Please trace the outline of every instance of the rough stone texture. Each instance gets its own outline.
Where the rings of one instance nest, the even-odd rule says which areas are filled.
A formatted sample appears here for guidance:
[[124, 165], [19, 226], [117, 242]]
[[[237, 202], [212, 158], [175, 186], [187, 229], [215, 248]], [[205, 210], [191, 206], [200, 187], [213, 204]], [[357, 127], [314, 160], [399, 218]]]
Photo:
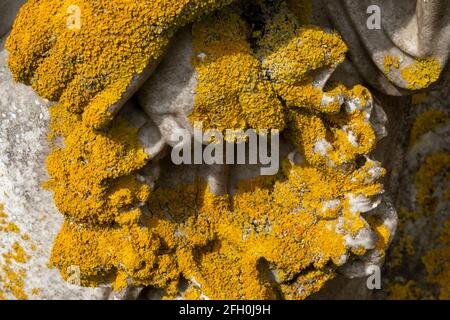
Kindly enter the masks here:
[[[150, 124], [146, 135], [140, 137], [156, 137], [153, 141], [148, 143], [149, 152], [153, 157], [163, 151], [165, 145], [173, 146], [176, 141], [172, 141], [171, 133], [181, 128], [190, 128], [190, 123], [186, 116], [192, 111], [195, 92], [196, 78], [194, 71], [191, 65], [192, 51], [190, 34], [186, 29], [179, 34], [161, 65], [139, 95], [139, 100], [148, 114], [153, 120], [161, 133], [160, 136]], [[233, 168], [228, 172], [225, 166], [209, 166], [191, 167], [187, 166], [176, 170], [167, 167], [161, 179], [160, 185], [172, 186], [182, 182], [192, 182], [198, 175], [205, 178], [215, 193], [220, 194], [233, 187], [239, 180], [258, 175], [255, 167]], [[47, 238], [40, 236], [35, 238], [45, 242], [47, 251], [37, 254], [41, 262], [47, 260], [52, 241], [61, 224], [61, 217], [56, 211], [51, 201], [51, 195], [39, 188], [41, 184], [46, 178], [43, 162], [48, 152], [45, 140], [45, 129], [48, 124], [48, 116], [45, 112], [45, 122], [33, 122], [39, 128], [31, 128], [32, 132], [41, 132], [34, 144], [37, 150], [26, 153], [41, 160], [29, 164], [26, 159], [20, 159], [18, 167], [25, 166], [37, 174], [37, 178], [28, 180], [36, 193], [45, 192], [46, 197], [36, 215], [42, 218], [40, 211], [47, 212], [51, 207], [52, 234]], [[343, 268], [342, 272], [350, 276], [360, 276], [365, 274], [367, 265], [381, 263], [378, 256], [371, 258], [369, 254], [364, 260], [353, 263], [351, 267]], [[59, 298], [58, 294], [78, 297], [101, 297], [109, 290], [85, 291], [76, 296], [78, 290], [74, 290], [69, 293], [58, 287], [62, 282], [58, 283], [54, 292], [47, 295], [42, 291], [41, 297]], [[19, 216], [28, 211], [5, 201], [6, 211]], [[115, 297], [122, 298], [136, 295], [137, 290], [129, 290]], [[33, 231], [25, 228], [18, 217], [18, 225], [33, 238]], [[378, 116], [376, 121], [381, 128], [383, 124], [383, 116]], [[322, 88], [332, 72], [331, 72], [319, 83]], [[143, 117], [130, 115], [131, 118], [136, 119], [138, 124]], [[30, 281], [27, 285], [31, 288], [38, 287]], [[21, 186], [19, 191], [24, 192], [29, 187]], [[36, 278], [30, 270], [33, 279], [46, 279], [42, 276]], [[27, 88], [29, 94], [36, 98], [31, 89]], [[29, 122], [28, 113], [24, 118], [23, 122]], [[14, 177], [10, 179], [17, 183], [21, 180]], [[228, 176], [232, 177], [230, 185], [227, 184]], [[27, 198], [22, 196], [17, 199], [23, 201]], [[13, 88], [25, 88], [15, 84]], [[44, 268], [42, 272], [54, 272]], [[45, 111], [44, 105], [39, 105], [37, 111], [41, 107]], [[17, 94], [9, 90], [13, 97]], [[8, 143], [14, 141], [9, 137]], [[32, 219], [34, 214], [27, 216]], [[29, 107], [26, 112], [32, 112]], [[384, 130], [379, 128], [380, 134]], [[25, 126], [19, 129], [26, 130]], [[24, 144], [22, 139], [19, 145]], [[48, 287], [50, 291], [51, 281]], [[177, 65], [172, 63], [178, 61]]]
[[192, 132], [193, 128], [187, 117], [193, 110], [195, 93], [195, 89], [197, 85], [197, 76], [191, 62], [193, 58], [192, 37], [189, 28], [186, 28], [177, 33], [171, 45], [168, 49], [166, 56], [161, 62], [155, 72], [139, 91], [137, 95], [137, 98], [141, 106], [148, 116], [152, 118], [160, 130], [164, 139], [168, 145], [174, 146], [178, 141], [174, 141], [171, 135], [174, 130], [186, 129]]
[[[17, 240], [31, 258], [24, 264], [17, 264], [11, 267], [21, 267], [26, 269], [26, 275], [23, 280], [25, 284], [24, 289], [29, 298], [50, 299], [94, 299], [103, 297], [107, 289], [90, 289], [80, 288], [67, 284], [60, 276], [58, 270], [50, 270], [47, 265], [54, 238], [58, 233], [63, 219], [54, 206], [51, 192], [43, 189], [42, 184], [47, 178], [45, 160], [49, 151], [47, 144], [47, 130], [49, 119], [47, 108], [48, 104], [40, 99], [31, 88], [13, 81], [6, 63], [7, 52], [1, 49], [0, 56], [0, 188], [0, 201], [4, 206], [4, 210], [8, 215], [8, 221], [15, 223], [20, 229], [21, 233], [29, 236], [30, 240], [25, 241], [17, 234], [1, 234], [0, 259], [0, 265], [6, 263], [1, 255], [9, 251], [13, 243]], [[31, 289], [39, 289], [39, 294], [31, 295]], [[36, 251], [31, 250], [32, 245], [36, 246]], [[6, 297], [12, 298], [6, 291]]]
[[[415, 106], [411, 105], [411, 99], [407, 97], [397, 97], [387, 96], [382, 93], [376, 91], [372, 91], [375, 100], [378, 104], [382, 105], [388, 120], [386, 124], [387, 138], [379, 142], [373, 156], [376, 160], [381, 162], [388, 172], [384, 182], [386, 193], [391, 196], [392, 203], [398, 208], [398, 202], [401, 197], [400, 193], [405, 194], [405, 178], [411, 180], [408, 171], [404, 165], [406, 150], [406, 145], [412, 121], [415, 118], [410, 114]], [[328, 282], [324, 288], [319, 292], [310, 297], [313, 299], [362, 299], [366, 300], [373, 299], [385, 299], [388, 288], [388, 284], [391, 279], [389, 268], [385, 265], [389, 263], [390, 256], [388, 256], [383, 267], [381, 272], [382, 282], [381, 290], [369, 290], [366, 285], [367, 277], [350, 279], [342, 275]], [[402, 232], [402, 228], [398, 229], [396, 234]], [[391, 246], [395, 246], [396, 239]], [[409, 202], [406, 198], [404, 201]]]
[[[450, 83], [446, 83], [441, 90], [430, 92], [420, 103], [411, 105], [403, 117], [398, 122], [406, 133], [398, 143], [397, 148], [404, 151], [397, 154], [397, 160], [393, 161], [392, 172], [397, 174], [391, 174], [391, 193], [394, 199], [396, 207], [399, 208], [400, 228], [387, 257], [387, 262], [383, 269], [383, 283], [385, 290], [377, 295], [378, 298], [398, 298], [421, 299], [438, 298], [440, 286], [430, 282], [430, 275], [427, 271], [423, 259], [426, 255], [435, 249], [441, 247], [440, 240], [442, 229], [450, 217], [450, 200], [444, 194], [450, 190], [449, 180], [445, 178], [445, 170], [448, 170], [448, 164], [442, 169], [440, 174], [436, 174], [428, 179], [432, 184], [432, 195], [435, 206], [433, 209], [423, 207], [418, 198], [417, 174], [432, 156], [438, 154], [450, 155], [450, 123], [448, 119], [450, 108], [448, 97], [450, 93]], [[410, 142], [410, 131], [419, 118], [431, 112], [439, 112], [442, 123], [431, 125], [414, 143]], [[442, 275], [448, 274], [448, 264], [449, 258], [443, 252], [440, 256], [442, 264], [440, 270]], [[428, 162], [429, 165], [438, 166], [438, 162]], [[441, 281], [445, 283], [445, 276], [441, 276]], [[408, 287], [408, 283], [413, 283], [412, 287]], [[430, 118], [425, 122], [432, 123]], [[411, 295], [405, 297], [405, 293]], [[448, 240], [448, 236], [443, 238]]]
[[[192, 41], [190, 31], [186, 29], [178, 33], [164, 58], [155, 72], [137, 94], [137, 99], [142, 108], [155, 123], [159, 129], [166, 144], [173, 147], [177, 142], [172, 136], [174, 132], [185, 129], [192, 133], [192, 126], [187, 116], [193, 111], [197, 75], [191, 64], [193, 58]], [[186, 166], [179, 168], [168, 165], [168, 158], [160, 160], [163, 168], [158, 185], [166, 187], [172, 187], [184, 183], [192, 183], [197, 175], [207, 179], [211, 188], [219, 194], [232, 191], [236, 184], [241, 180], [253, 178], [259, 175], [259, 168], [255, 166], [217, 166], [213, 168], [202, 166]], [[322, 291], [312, 297], [316, 299], [335, 298], [369, 299], [372, 295], [371, 291], [367, 289], [365, 276], [370, 265], [382, 265], [383, 259], [373, 253], [342, 267], [340, 271], [342, 275], [335, 279]], [[388, 197], [384, 197], [381, 205], [370, 213], [378, 216], [389, 225], [390, 231], [394, 232], [397, 220], [396, 212]], [[374, 103], [371, 120], [380, 140], [386, 136], [386, 115], [378, 104]], [[294, 150], [293, 146], [282, 139], [281, 151], [281, 159]], [[334, 80], [334, 70], [330, 70], [320, 81], [316, 81], [322, 89], [328, 80]], [[354, 82], [356, 80], [347, 78], [346, 83]], [[341, 77], [343, 72], [339, 72], [336, 76]], [[176, 65], [172, 61], [177, 61]]]
[[[388, 94], [395, 95], [407, 94], [407, 85], [401, 75], [397, 72], [389, 73], [390, 81], [384, 72], [384, 56], [399, 56], [400, 69], [404, 66], [411, 64], [417, 59], [423, 59], [431, 56], [437, 59], [443, 70], [447, 65], [450, 49], [450, 8], [447, 0], [424, 1], [420, 0], [321, 0], [327, 10], [328, 15], [335, 29], [339, 30], [350, 49], [350, 55], [355, 72], [363, 78], [374, 87]], [[368, 17], [367, 8], [372, 5], [377, 5], [381, 10], [381, 30], [369, 30], [366, 25]]]
[[[46, 265], [53, 240], [62, 222], [62, 217], [54, 207], [50, 192], [43, 190], [40, 185], [47, 179], [44, 162], [49, 150], [46, 143], [46, 131], [49, 117], [46, 111], [47, 104], [37, 97], [30, 88], [13, 83], [5, 62], [6, 52], [2, 50], [0, 58], [0, 191], [0, 200], [9, 216], [31, 240], [22, 244], [29, 254], [32, 243], [37, 245], [37, 250], [27, 263], [26, 291], [39, 287], [40, 294], [30, 298], [103, 298], [109, 293], [109, 289], [82, 289], [68, 285], [62, 281], [57, 271], [48, 269]], [[430, 14], [417, 14], [425, 9], [421, 6], [413, 7], [413, 1], [404, 2], [396, 1], [398, 8], [390, 10], [388, 1], [341, 1], [329, 0], [326, 5], [330, 8], [330, 16], [350, 47], [353, 65], [345, 64], [340, 67], [336, 75], [347, 74], [346, 83], [359, 81], [353, 66], [359, 68], [359, 74], [374, 86], [391, 94], [407, 93], [398, 87], [405, 87], [400, 79], [394, 78], [394, 85], [389, 82], [383, 73], [383, 57], [388, 54], [401, 54], [408, 61], [412, 61], [412, 57], [424, 57], [431, 54], [437, 57], [443, 66], [446, 62], [448, 53], [448, 28], [438, 29], [432, 22], [443, 1], [430, 2], [432, 6], [424, 10]], [[196, 81], [194, 70], [190, 65], [191, 52], [189, 31], [183, 30], [175, 39], [164, 60], [151, 78], [157, 80], [148, 82], [137, 98], [155, 124], [147, 122], [146, 129], [141, 131], [141, 140], [147, 142], [147, 151], [158, 160], [164, 156], [166, 147], [174, 144], [170, 133], [179, 128], [191, 128], [186, 116], [192, 110]], [[407, 168], [401, 171], [404, 155], [404, 140], [408, 133], [406, 121], [399, 115], [406, 113], [405, 108], [410, 106], [408, 100], [388, 98], [377, 94], [390, 120], [390, 138], [382, 142], [376, 152], [379, 160], [383, 160], [390, 172], [386, 187], [393, 193], [399, 189], [401, 176], [408, 178], [421, 158], [411, 152], [407, 159]], [[365, 279], [350, 280], [342, 276], [332, 282], [314, 298], [371, 298], [371, 293], [365, 288]], [[220, 183], [228, 173], [220, 168], [196, 169], [186, 167], [182, 174], [166, 171], [162, 179], [173, 184], [182, 181], [190, 181], [198, 175], [204, 176], [221, 191], [225, 187]], [[381, 32], [356, 30], [343, 22], [352, 20], [366, 22], [366, 7], [371, 4], [380, 4], [388, 22], [396, 22], [383, 24], [387, 32], [378, 40]], [[130, 290], [113, 298], [135, 297], [139, 292]], [[240, 172], [231, 176], [254, 176], [254, 168], [247, 168], [245, 173]], [[6, 237], [6, 248], [0, 248], [2, 254], [18, 238]], [[410, 37], [411, 31], [416, 35], [420, 25], [422, 31], [419, 38]], [[448, 133], [439, 133], [447, 139], [435, 140], [448, 144]], [[428, 138], [427, 148], [433, 145], [434, 135]], [[0, 36], [8, 28], [0, 22]], [[440, 23], [445, 26], [448, 8]], [[397, 19], [400, 9], [405, 13], [402, 19]], [[405, 28], [400, 24], [413, 17]], [[136, 121], [140, 122], [143, 116], [137, 114]], [[4, 12], [0, 4], [0, 13]], [[372, 50], [367, 44], [373, 44]]]

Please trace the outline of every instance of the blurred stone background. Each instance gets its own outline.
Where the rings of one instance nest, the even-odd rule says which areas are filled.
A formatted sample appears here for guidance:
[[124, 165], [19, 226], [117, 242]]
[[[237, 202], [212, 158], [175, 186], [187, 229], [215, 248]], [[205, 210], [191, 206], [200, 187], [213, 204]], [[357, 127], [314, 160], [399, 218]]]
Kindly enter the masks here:
[[[450, 194], [449, 152], [450, 148], [449, 97], [450, 83], [444, 79], [430, 92], [403, 97], [387, 96], [376, 87], [371, 89], [377, 103], [382, 106], [388, 117], [388, 138], [381, 141], [376, 153], [376, 159], [382, 162], [388, 173], [385, 183], [387, 193], [391, 196], [400, 217], [400, 223], [395, 240], [388, 252], [382, 272], [382, 290], [367, 290], [366, 279], [349, 279], [342, 276], [331, 281], [311, 299], [450, 299], [450, 212], [449, 208]], [[1, 20], [0, 25], [1, 48], [0, 57], [0, 269], [0, 298], [35, 299], [102, 299], [110, 296], [110, 288], [81, 288], [64, 282], [57, 271], [48, 268], [47, 264], [53, 240], [59, 230], [63, 219], [54, 206], [51, 193], [41, 187], [47, 179], [45, 160], [49, 151], [47, 143], [47, 130], [49, 118], [47, 110], [49, 103], [39, 98], [31, 88], [13, 82], [6, 64], [7, 53], [2, 47], [8, 29], [17, 10], [24, 1], [20, 0], [11, 5], [7, 1], [0, 3]], [[313, 16], [313, 21], [329, 21], [318, 5]], [[355, 75], [356, 82], [361, 80]]]

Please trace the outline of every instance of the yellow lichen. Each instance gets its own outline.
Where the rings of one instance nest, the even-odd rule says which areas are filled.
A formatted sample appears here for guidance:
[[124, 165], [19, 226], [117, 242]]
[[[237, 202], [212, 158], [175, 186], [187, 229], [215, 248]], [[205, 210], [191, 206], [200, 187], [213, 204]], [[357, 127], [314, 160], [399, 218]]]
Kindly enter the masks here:
[[370, 225], [372, 230], [373, 230], [377, 237], [376, 248], [380, 254], [380, 255], [384, 256], [384, 255], [389, 243], [389, 239], [391, 235], [388, 229], [379, 218], [373, 217], [369, 217], [368, 216], [367, 221]]
[[424, 102], [427, 96], [427, 93], [425, 92], [421, 92], [423, 93], [417, 93], [412, 95], [411, 102], [414, 105], [420, 104], [420, 103]]
[[[389, 266], [393, 269], [399, 269], [404, 274], [405, 265], [415, 264], [414, 273], [404, 281], [393, 280], [388, 291], [387, 299], [449, 299], [450, 285], [450, 223], [447, 218], [444, 224], [436, 224], [433, 220], [440, 219], [439, 202], [446, 201], [444, 192], [441, 196], [439, 191], [450, 179], [448, 173], [450, 165], [450, 154], [441, 151], [426, 157], [423, 163], [415, 175], [415, 185], [417, 192], [415, 197], [419, 207], [415, 212], [408, 212], [400, 209], [400, 219], [402, 223], [399, 227], [401, 232], [390, 254]], [[402, 229], [408, 230], [403, 225], [407, 223], [417, 221], [422, 225], [429, 220], [430, 225], [427, 246], [424, 251], [420, 247], [416, 249], [417, 244], [424, 240], [413, 234], [407, 233]], [[415, 127], [420, 128], [412, 132], [412, 136], [417, 135], [424, 122], [423, 114], [417, 116]], [[434, 114], [434, 110], [430, 110], [430, 114]], [[421, 123], [419, 127], [417, 122]]]
[[449, 117], [446, 112], [435, 109], [430, 109], [418, 115], [415, 120], [410, 134], [410, 141], [409, 143], [411, 147], [418, 142], [421, 137], [428, 132], [441, 125], [448, 123]]
[[224, 11], [208, 18], [199, 23], [194, 24], [193, 31], [193, 38], [194, 50], [197, 56], [194, 60], [194, 65], [198, 74], [199, 85], [197, 86], [194, 110], [190, 117], [191, 122], [201, 121], [206, 129], [212, 128], [221, 130], [230, 129], [284, 129], [282, 106], [269, 82], [265, 80], [260, 67], [260, 63], [254, 54], [246, 38], [249, 31], [245, 23], [238, 15], [228, 11]]
[[[374, 147], [376, 139], [365, 109], [370, 106], [370, 91], [359, 85], [349, 90], [340, 84], [329, 85], [326, 93], [314, 84], [317, 77], [330, 73], [344, 59], [347, 48], [338, 33], [327, 33], [316, 26], [303, 26], [283, 1], [266, 23], [263, 31], [254, 31], [234, 9], [225, 9], [193, 25], [194, 64], [199, 80], [191, 121], [202, 121], [204, 128], [225, 129], [282, 129], [308, 159], [303, 165], [293, 165], [285, 161], [280, 174], [239, 182], [235, 193], [219, 196], [212, 193], [204, 181], [168, 188], [158, 187], [152, 191], [136, 177], [149, 160], [137, 138], [138, 129], [132, 127], [120, 116], [113, 120], [107, 109], [124, 92], [134, 74], [142, 72], [149, 58], [158, 58], [175, 28], [192, 18], [195, 13], [208, 11], [225, 1], [177, 1], [139, 2], [124, 0], [117, 7], [110, 2], [89, 3], [77, 1], [86, 17], [97, 14], [92, 21], [82, 21], [80, 30], [61, 28], [61, 14], [68, 2], [31, 3], [23, 9], [14, 29], [24, 31], [29, 39], [20, 39], [16, 30], [8, 41], [11, 52], [10, 64], [16, 79], [31, 83], [40, 94], [60, 102], [50, 108], [53, 150], [46, 163], [51, 179], [46, 185], [53, 190], [56, 205], [67, 218], [52, 249], [51, 265], [58, 268], [65, 279], [72, 282], [73, 270], [79, 270], [79, 284], [90, 287], [110, 282], [116, 292], [130, 285], [164, 288], [167, 298], [177, 297], [180, 282], [187, 280], [193, 284], [184, 295], [188, 298], [239, 299], [302, 299], [317, 291], [336, 274], [336, 270], [347, 258], [356, 259], [367, 252], [367, 247], [349, 247], [348, 237], [355, 238], [361, 231], [373, 227], [378, 238], [377, 248], [383, 252], [390, 236], [380, 221], [368, 221], [350, 204], [353, 195], [370, 199], [382, 193], [382, 183], [373, 174], [374, 162], [357, 163], [357, 158], [367, 155]], [[54, 33], [46, 40], [23, 20], [37, 9], [42, 11], [42, 18], [32, 18], [39, 23], [47, 19]], [[26, 54], [22, 56], [15, 51], [35, 43], [37, 53], [50, 43], [49, 59]], [[331, 145], [326, 155], [315, 151], [319, 137]], [[110, 37], [105, 38], [100, 49], [97, 40], [108, 33], [118, 34], [112, 47]], [[343, 110], [341, 99], [353, 100], [355, 110]], [[80, 42], [64, 48], [59, 38], [76, 40]], [[105, 24], [99, 23], [112, 14], [114, 19]], [[42, 73], [44, 68], [56, 71], [49, 75]], [[53, 69], [55, 58], [64, 62]], [[48, 10], [54, 10], [55, 18], [48, 18]], [[251, 33], [257, 39], [253, 45], [249, 40]], [[209, 9], [196, 8], [200, 3]], [[119, 25], [110, 25], [120, 19]], [[142, 208], [148, 206], [148, 215]]]
[[7, 220], [8, 216], [6, 213], [5, 213], [3, 204], [0, 203], [0, 232], [12, 233], [16, 233], [16, 234], [20, 233], [20, 230], [18, 226], [14, 223]]
[[[23, 266], [30, 258], [21, 244], [17, 241], [16, 241], [6, 248], [8, 248], [6, 252], [1, 255], [0, 260], [0, 300], [5, 300], [9, 296], [21, 300], [29, 299], [25, 289], [24, 279], [26, 278], [26, 270]], [[18, 226], [11, 222], [7, 221], [8, 216], [4, 210], [3, 204], [0, 204], [0, 237], [6, 237], [17, 236], [23, 240], [25, 234], [21, 234]]]
[[438, 243], [438, 247], [427, 252], [422, 259], [423, 262], [427, 271], [427, 278], [429, 282], [437, 286], [439, 290], [439, 299], [446, 300], [450, 300], [450, 220], [447, 220], [441, 233]]
[[[47, 160], [47, 169], [52, 179], [45, 186], [54, 190], [54, 200], [57, 206], [62, 213], [78, 221], [94, 223], [111, 223], [123, 211], [131, 207], [135, 207], [147, 200], [150, 191], [148, 186], [138, 181], [135, 173], [145, 165], [148, 158], [137, 139], [137, 129], [130, 127], [124, 119], [118, 117], [113, 122], [112, 128], [105, 132], [99, 132], [78, 123], [70, 128], [62, 125], [67, 125], [64, 121], [59, 122], [63, 131], [69, 132], [64, 141], [64, 147], [53, 149]], [[51, 115], [59, 111], [56, 106]]]
[[[346, 199], [342, 197], [343, 193], [367, 194], [367, 189], [364, 180], [357, 179], [358, 172], [348, 175], [332, 170], [325, 173], [311, 167], [291, 166], [285, 162], [282, 173], [272, 177], [263, 177], [241, 182], [233, 196], [217, 196], [211, 193], [204, 182], [200, 180], [193, 185], [182, 185], [169, 189], [154, 189], [148, 202], [150, 215], [113, 228], [90, 228], [66, 222], [61, 233], [56, 240], [52, 260], [66, 278], [72, 264], [81, 268], [81, 284], [95, 286], [110, 280], [116, 289], [123, 288], [126, 284], [149, 285], [165, 289], [169, 297], [177, 294], [176, 285], [184, 278], [201, 284], [201, 288], [188, 291], [187, 298], [198, 298], [202, 295], [214, 299], [265, 299], [283, 298], [294, 299], [305, 298], [322, 287], [325, 282], [334, 276], [334, 270], [343, 255], [348, 253], [343, 234], [355, 235], [367, 224], [357, 212], [351, 212]], [[333, 219], [321, 216], [324, 201], [341, 198], [338, 215]], [[338, 216], [344, 216], [343, 223], [339, 221]]]
[[390, 300], [415, 300], [422, 299], [423, 297], [423, 293], [421, 289], [417, 287], [415, 282], [411, 280], [404, 284], [398, 283], [393, 284], [388, 290], [388, 294], [387, 299]]
[[383, 65], [384, 63], [384, 71], [387, 76], [390, 72], [392, 67], [396, 68], [394, 69], [399, 69], [400, 65], [399, 64], [399, 57], [397, 56], [392, 56], [388, 55], [384, 57]]
[[442, 174], [445, 181], [450, 181], [450, 176], [449, 172], [450, 164], [450, 155], [444, 152], [439, 152], [428, 157], [425, 162], [416, 174], [415, 182], [417, 190], [417, 200], [421, 207], [424, 213], [433, 213], [437, 204], [437, 200], [435, 194], [435, 178]]
[[407, 88], [412, 90], [416, 90], [428, 88], [430, 85], [434, 83], [439, 79], [441, 71], [441, 67], [438, 60], [433, 57], [429, 57], [431, 58], [420, 59], [410, 65], [403, 68], [400, 73], [403, 78], [407, 84]]
[[[24, 279], [26, 275], [24, 268], [17, 271], [7, 265], [3, 265], [1, 271], [3, 272], [3, 276], [4, 277], [0, 276], [0, 282], [2, 282], [2, 286], [4, 291], [10, 294], [14, 297], [19, 300], [24, 300], [29, 299], [24, 289]], [[2, 292], [0, 290], [0, 297], [2, 296]]]
[[12, 246], [12, 251], [7, 252], [2, 255], [4, 259], [7, 264], [11, 264], [12, 261], [23, 264], [24, 263], [30, 258], [29, 256], [18, 242], [14, 242]]
[[141, 284], [145, 285], [145, 277], [150, 277], [153, 270], [157, 264], [156, 250], [160, 247], [158, 238], [153, 238], [146, 229], [139, 227], [135, 224], [106, 228], [92, 227], [74, 224], [66, 221], [55, 241], [50, 264], [59, 268], [63, 277], [68, 278], [73, 271], [73, 267], [79, 268], [81, 277], [79, 285], [90, 286], [111, 282], [117, 291], [126, 287], [128, 279], [137, 285]]
[[287, 135], [303, 152], [309, 163], [317, 165], [323, 165], [327, 164], [338, 165], [353, 161], [359, 156], [369, 153], [375, 147], [376, 139], [373, 129], [367, 121], [363, 112], [356, 110], [352, 114], [323, 116], [319, 114], [306, 111], [296, 110], [292, 110], [287, 114], [288, 124]]
[[[103, 127], [110, 122], [116, 111], [112, 107], [124, 94], [135, 77], [143, 72], [149, 66], [154, 68], [173, 34], [177, 28], [193, 20], [203, 13], [209, 12], [230, 2], [229, 0], [154, 0], [148, 1], [118, 0], [114, 1], [104, 0], [95, 1], [77, 0], [52, 0], [46, 1], [30, 0], [21, 8], [6, 44], [9, 54], [9, 66], [16, 80], [31, 85], [42, 97], [59, 102], [65, 108], [79, 117], [83, 117], [84, 123], [95, 128]], [[74, 19], [79, 19], [80, 28], [72, 28], [67, 24]], [[81, 16], [75, 18], [71, 13], [75, 7]]]
[[[331, 72], [336, 66], [344, 61], [347, 47], [338, 34], [334, 32], [328, 33], [315, 26], [302, 26], [291, 12], [286, 12], [282, 6], [279, 13], [275, 14], [273, 18], [268, 21], [265, 28], [265, 33], [258, 42], [258, 53], [262, 61], [262, 67], [270, 78], [277, 93], [289, 106], [310, 108], [328, 112], [338, 111], [340, 107], [338, 100], [327, 105], [322, 105], [323, 91], [313, 85], [314, 78], [325, 72]], [[329, 92], [329, 95], [334, 96], [336, 92]]]

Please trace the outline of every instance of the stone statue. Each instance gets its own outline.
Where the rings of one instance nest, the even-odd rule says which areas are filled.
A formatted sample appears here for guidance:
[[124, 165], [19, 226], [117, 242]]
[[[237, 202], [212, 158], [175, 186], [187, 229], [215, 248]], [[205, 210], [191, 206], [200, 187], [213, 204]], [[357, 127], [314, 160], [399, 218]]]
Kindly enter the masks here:
[[[401, 95], [410, 94], [412, 90], [420, 90], [436, 84], [440, 74], [448, 78], [448, 63], [450, 48], [450, 8], [446, 0], [419, 1], [393, 1], [385, 0], [373, 1], [365, 0], [361, 1], [353, 0], [322, 0], [333, 27], [339, 30], [350, 49], [349, 53], [352, 64], [360, 76], [375, 88], [390, 95]], [[368, 24], [374, 23], [369, 18], [379, 19], [380, 26], [373, 25], [370, 30]]]
[[[201, 0], [179, 2], [155, 20], [149, 7], [130, 8], [140, 13], [125, 38], [112, 42], [108, 30], [118, 28], [118, 34], [125, 31], [120, 10], [105, 30], [98, 24], [110, 13], [80, 2], [80, 6], [61, 7], [60, 1], [40, 2], [29, 0], [20, 13], [8, 41], [9, 67], [15, 80], [32, 86], [44, 101], [29, 88], [13, 82], [6, 65], [6, 50], [1, 53], [0, 111], [4, 114], [0, 142], [9, 152], [0, 155], [0, 168], [4, 168], [3, 212], [17, 227], [40, 245], [42, 251], [33, 252], [33, 244], [13, 239], [7, 250], [17, 250], [16, 241], [31, 258], [6, 262], [32, 271], [14, 289], [0, 282], [0, 297], [5, 286], [8, 297], [131, 298], [140, 297], [229, 298], [222, 293], [234, 291], [243, 298], [308, 298], [329, 283], [344, 281], [349, 296], [356, 296], [355, 286], [365, 286], [365, 282], [348, 280], [367, 276], [384, 262], [385, 252], [395, 234], [397, 216], [389, 196], [383, 195], [382, 168], [372, 155], [386, 152], [374, 144], [386, 136], [386, 116], [376, 97], [358, 83], [365, 82], [389, 95], [406, 95], [435, 86], [448, 61], [448, 8], [440, 1], [413, 1], [377, 2], [381, 18], [380, 28], [367, 29], [369, 4], [364, 1], [249, 1], [239, 1], [224, 9], [219, 9], [232, 1], [212, 1], [207, 10], [197, 8]], [[283, 133], [280, 143], [281, 173], [264, 182], [257, 165], [172, 165], [170, 151], [178, 146], [178, 133], [185, 131], [194, 139], [195, 120], [217, 129], [277, 129]], [[95, 290], [65, 287], [63, 280], [48, 277], [56, 271], [42, 267], [48, 258], [68, 282], [99, 287]], [[0, 33], [5, 34], [18, 2], [6, 1]], [[244, 286], [222, 280], [215, 271], [223, 268], [224, 272], [243, 272]], [[284, 210], [306, 214], [301, 220], [312, 223], [301, 236], [291, 234], [302, 227]], [[258, 247], [265, 237], [280, 247], [290, 243], [285, 256], [276, 255], [270, 245]], [[322, 170], [335, 177], [315, 194]], [[35, 227], [39, 218], [51, 230], [44, 238]], [[99, 21], [83, 22], [85, 12], [98, 13]], [[65, 223], [51, 200], [51, 194], [40, 187], [43, 182], [52, 190], [56, 206], [65, 218]], [[39, 293], [40, 283], [33, 283], [39, 273], [49, 284]], [[78, 32], [85, 32], [90, 40], [80, 47]], [[293, 206], [286, 210], [275, 197], [282, 196]], [[318, 292], [326, 296], [337, 296], [332, 287]], [[289, 198], [289, 190], [313, 195]], [[126, 2], [108, 2], [112, 12]], [[358, 290], [359, 297], [370, 297], [367, 290]], [[138, 19], [156, 24], [143, 28]], [[201, 253], [202, 261], [195, 261], [194, 249]], [[92, 259], [84, 259], [83, 249], [92, 253]], [[326, 234], [331, 248], [319, 240]], [[314, 262], [312, 271], [297, 277]], [[242, 253], [237, 261], [232, 260], [236, 250]], [[306, 254], [300, 260], [299, 242]], [[20, 175], [29, 171], [27, 184]], [[47, 144], [46, 133], [50, 134], [50, 148]], [[102, 53], [96, 47], [107, 44]], [[29, 208], [29, 201], [40, 205]], [[46, 156], [48, 175], [43, 165]], [[45, 33], [54, 32], [56, 40]], [[280, 237], [274, 230], [287, 233]], [[336, 189], [324, 187], [336, 183]], [[343, 38], [329, 30], [336, 29]], [[161, 0], [166, 5], [175, 1]]]

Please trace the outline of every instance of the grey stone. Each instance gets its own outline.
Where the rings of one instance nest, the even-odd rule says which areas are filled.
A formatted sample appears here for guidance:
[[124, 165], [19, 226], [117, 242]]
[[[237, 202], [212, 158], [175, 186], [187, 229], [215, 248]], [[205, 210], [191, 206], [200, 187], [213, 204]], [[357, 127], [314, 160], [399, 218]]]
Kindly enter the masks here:
[[[441, 66], [443, 77], [448, 77], [448, 72], [443, 71], [448, 67], [448, 61], [450, 49], [450, 8], [447, 0], [435, 0], [431, 1], [415, 0], [320, 0], [320, 5], [324, 6], [334, 28], [339, 31], [349, 47], [349, 53], [353, 67], [356, 73], [375, 88], [389, 95], [402, 95], [411, 93], [406, 82], [398, 71], [408, 65], [414, 63], [416, 59], [422, 59], [430, 57], [436, 58]], [[370, 5], [377, 5], [381, 10], [381, 29], [369, 29], [366, 24], [369, 17], [367, 10]], [[384, 72], [384, 56], [399, 56], [400, 69], [393, 68], [388, 78]]]

